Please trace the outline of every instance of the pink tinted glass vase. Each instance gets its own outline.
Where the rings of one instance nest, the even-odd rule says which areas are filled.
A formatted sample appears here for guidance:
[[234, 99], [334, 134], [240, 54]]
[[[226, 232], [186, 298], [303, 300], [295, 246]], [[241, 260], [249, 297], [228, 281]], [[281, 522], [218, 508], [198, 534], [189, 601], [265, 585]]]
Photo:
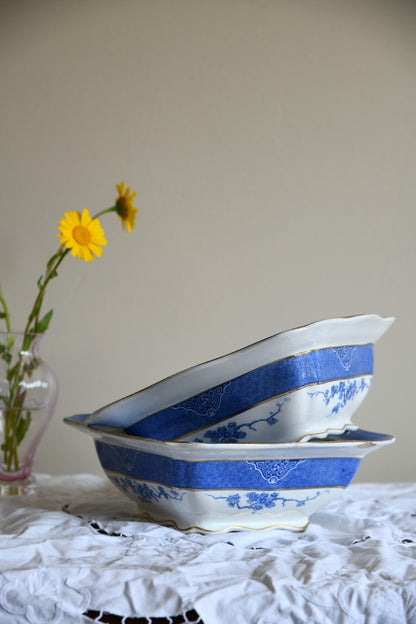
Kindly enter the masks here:
[[40, 355], [39, 345], [42, 334], [26, 334], [22, 332], [0, 332], [0, 496], [32, 494], [37, 492], [36, 480], [33, 471], [33, 463], [38, 446], [54, 412], [58, 391], [57, 377]]

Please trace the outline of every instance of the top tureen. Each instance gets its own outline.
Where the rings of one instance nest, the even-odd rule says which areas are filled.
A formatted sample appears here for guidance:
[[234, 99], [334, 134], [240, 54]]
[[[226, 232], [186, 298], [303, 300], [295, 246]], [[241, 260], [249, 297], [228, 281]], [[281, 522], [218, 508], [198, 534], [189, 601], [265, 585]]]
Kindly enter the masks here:
[[123, 428], [132, 435], [162, 440], [175, 440], [222, 443], [272, 441], [278, 442], [299, 441], [356, 428], [351, 421], [351, 417], [368, 392], [373, 377], [373, 344], [393, 324], [394, 318], [383, 318], [377, 315], [360, 315], [351, 317], [327, 319], [279, 333], [234, 352], [187, 369], [93, 412], [87, 419], [88, 424]]

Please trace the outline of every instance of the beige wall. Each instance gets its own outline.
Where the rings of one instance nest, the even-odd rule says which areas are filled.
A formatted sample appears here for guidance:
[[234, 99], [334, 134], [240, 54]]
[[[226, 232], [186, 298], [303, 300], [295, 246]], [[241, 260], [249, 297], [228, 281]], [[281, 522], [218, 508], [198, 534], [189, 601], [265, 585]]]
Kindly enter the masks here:
[[64, 416], [90, 411], [186, 367], [240, 347], [281, 330], [322, 318], [368, 312], [397, 316], [396, 324], [376, 345], [376, 373], [372, 388], [355, 419], [363, 428], [396, 434], [397, 444], [365, 458], [356, 480], [414, 480], [416, 463], [414, 448], [416, 429], [412, 389], [414, 385], [415, 301], [416, 3], [399, 0], [7, 0], [0, 7], [0, 177], [0, 278], [17, 326], [22, 327], [35, 294], [36, 281], [57, 244], [56, 226], [64, 211], [89, 207], [93, 212], [109, 205], [115, 196], [114, 184], [124, 178], [137, 191], [139, 212], [136, 230], [127, 236], [112, 217], [102, 220], [109, 243], [101, 259], [89, 264], [68, 257], [48, 292], [47, 303], [56, 313], [42, 351], [60, 379], [60, 395], [54, 419], [40, 448], [36, 470], [50, 473], [101, 472], [91, 440], [61, 423]]

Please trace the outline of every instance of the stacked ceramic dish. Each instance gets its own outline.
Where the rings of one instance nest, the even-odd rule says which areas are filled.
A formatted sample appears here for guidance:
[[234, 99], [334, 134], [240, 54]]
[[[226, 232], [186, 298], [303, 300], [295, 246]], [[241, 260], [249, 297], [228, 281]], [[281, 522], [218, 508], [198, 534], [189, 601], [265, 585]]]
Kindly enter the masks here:
[[364, 455], [394, 441], [391, 435], [362, 431], [351, 419], [368, 392], [373, 378], [374, 344], [395, 320], [374, 315], [361, 315], [353, 317], [330, 319], [280, 333], [230, 354], [188, 369], [89, 414], [66, 418], [66, 422], [93, 436], [101, 465], [111, 481], [138, 504], [138, 510], [156, 522], [170, 523], [183, 530], [212, 531], [277, 527], [302, 530], [307, 526], [310, 515], [335, 498], [350, 483]]

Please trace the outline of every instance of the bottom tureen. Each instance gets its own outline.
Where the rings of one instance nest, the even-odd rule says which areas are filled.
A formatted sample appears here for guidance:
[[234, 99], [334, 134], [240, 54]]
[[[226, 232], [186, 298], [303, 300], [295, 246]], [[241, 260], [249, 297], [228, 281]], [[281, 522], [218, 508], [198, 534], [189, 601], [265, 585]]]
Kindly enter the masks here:
[[172, 525], [181, 530], [211, 531], [252, 530], [282, 528], [300, 531], [307, 527], [311, 515], [336, 498], [352, 480], [363, 457], [370, 452], [395, 440], [390, 435], [357, 430], [324, 439], [298, 443], [215, 444], [161, 441], [131, 436], [119, 429], [85, 424], [86, 414], [64, 419], [66, 423], [92, 435], [100, 462], [109, 479], [123, 492], [137, 503], [139, 513], [156, 522]]

